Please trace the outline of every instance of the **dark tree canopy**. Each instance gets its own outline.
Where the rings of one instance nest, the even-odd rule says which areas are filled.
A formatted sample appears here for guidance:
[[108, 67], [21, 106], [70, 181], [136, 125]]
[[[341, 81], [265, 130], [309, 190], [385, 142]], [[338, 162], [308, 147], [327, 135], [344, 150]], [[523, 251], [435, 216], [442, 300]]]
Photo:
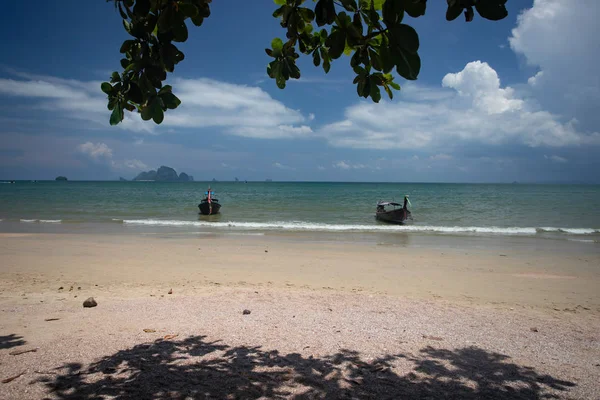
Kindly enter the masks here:
[[[345, 55], [350, 57], [350, 66], [356, 74], [353, 83], [357, 85], [357, 95], [380, 102], [382, 89], [393, 99], [392, 89], [400, 90], [400, 86], [395, 82], [393, 72], [408, 80], [416, 80], [420, 71], [419, 38], [417, 33], [406, 21], [408, 17], [417, 18], [426, 14], [426, 0], [273, 0], [277, 7], [273, 14], [285, 31], [285, 40], [276, 37], [265, 51], [272, 60], [267, 67], [268, 74], [282, 90], [289, 79], [299, 79], [301, 73], [295, 61], [303, 54], [311, 57], [315, 66], [322, 66], [327, 74], [332, 62]], [[184, 60], [184, 55], [174, 43], [188, 40], [188, 20], [198, 28], [210, 14], [210, 0], [106, 0], [113, 1], [123, 20], [123, 25], [131, 38], [124, 41], [120, 48], [122, 72], [113, 71], [110, 82], [103, 82], [100, 89], [108, 95], [108, 109], [112, 111], [110, 122], [114, 126], [123, 120], [125, 110], [140, 112], [142, 119], [162, 123], [166, 110], [177, 108], [181, 102], [172, 92], [172, 86], [162, 84], [178, 63]], [[484, 19], [499, 20], [509, 15], [505, 6], [506, 0], [447, 0], [446, 20], [452, 21], [464, 13], [466, 22], [473, 21], [475, 10]]]

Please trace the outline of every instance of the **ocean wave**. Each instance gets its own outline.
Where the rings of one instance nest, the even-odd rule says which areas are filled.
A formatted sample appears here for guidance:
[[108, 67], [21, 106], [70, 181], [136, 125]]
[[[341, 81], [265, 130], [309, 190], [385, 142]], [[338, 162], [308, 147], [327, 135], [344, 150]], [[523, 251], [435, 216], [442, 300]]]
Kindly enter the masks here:
[[411, 232], [458, 234], [489, 234], [512, 235], [534, 235], [538, 233], [550, 232], [577, 235], [600, 233], [600, 229], [572, 228], [560, 228], [546, 227], [542, 228], [526, 227], [472, 227], [450, 226], [408, 225], [363, 225], [329, 224], [293, 221], [285, 222], [216, 222], [169, 220], [142, 219], [144, 220], [123, 220], [124, 225], [139, 225], [162, 226], [218, 228], [225, 229], [229, 228], [251, 230], [278, 230], [301, 231], [332, 232]]
[[36, 219], [20, 219], [20, 222], [27, 223], [60, 223], [63, 221], [59, 219], [58, 220], [54, 220]]

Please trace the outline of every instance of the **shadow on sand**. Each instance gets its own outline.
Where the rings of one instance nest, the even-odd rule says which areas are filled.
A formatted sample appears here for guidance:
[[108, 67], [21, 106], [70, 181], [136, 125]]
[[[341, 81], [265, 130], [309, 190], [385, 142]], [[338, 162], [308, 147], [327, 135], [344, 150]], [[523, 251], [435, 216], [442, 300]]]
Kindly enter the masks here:
[[20, 336], [14, 334], [11, 334], [7, 335], [0, 335], [0, 349], [6, 349], [26, 344], [26, 341]]
[[[207, 342], [203, 336], [195, 336], [179, 341], [159, 340], [153, 343], [141, 344], [105, 357], [90, 365], [68, 364], [58, 369], [58, 375], [42, 379], [51, 395], [63, 399], [153, 399], [160, 398], [193, 399], [200, 398], [223, 399], [290, 398], [299, 399], [336, 399], [341, 398], [370, 399], [531, 399], [552, 398], [576, 384], [537, 373], [534, 369], [510, 363], [508, 356], [488, 352], [476, 347], [448, 350], [425, 347], [415, 355], [390, 355], [368, 362], [363, 361], [357, 352], [345, 350], [331, 356], [317, 357], [305, 357], [298, 354], [283, 355], [276, 351], [265, 351], [258, 347], [231, 347], [219, 342]], [[393, 366], [400, 363], [407, 366], [402, 375], [394, 372]]]

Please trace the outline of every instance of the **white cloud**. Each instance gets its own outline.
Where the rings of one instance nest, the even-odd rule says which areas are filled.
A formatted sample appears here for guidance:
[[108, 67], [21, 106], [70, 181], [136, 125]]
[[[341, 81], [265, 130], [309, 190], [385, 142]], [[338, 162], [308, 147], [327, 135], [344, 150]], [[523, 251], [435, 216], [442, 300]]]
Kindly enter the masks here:
[[148, 166], [143, 162], [137, 159], [127, 159], [123, 161], [115, 161], [113, 155], [113, 151], [107, 144], [99, 142], [97, 143], [87, 142], [77, 146], [77, 151], [87, 156], [95, 162], [107, 165], [114, 170], [121, 170], [125, 169], [140, 170], [148, 169]]
[[574, 118], [580, 121], [581, 130], [592, 132], [596, 131], [600, 120], [597, 110], [600, 106], [600, 76], [597, 72], [600, 61], [600, 25], [597, 21], [600, 11], [600, 2], [596, 0], [578, 0], [573, 2], [562, 0], [534, 0], [533, 7], [525, 10], [518, 16], [517, 25], [512, 31], [509, 43], [514, 52], [523, 56], [528, 65], [539, 68], [540, 72], [529, 80], [533, 94], [539, 103], [551, 112], [560, 113], [569, 118]]
[[340, 161], [338, 162], [333, 164], [333, 167], [336, 168], [346, 170], [351, 168], [351, 166], [345, 162], [344, 161]]
[[429, 160], [436, 161], [448, 161], [453, 159], [453, 156], [446, 154], [441, 153], [439, 154], [433, 155], [429, 157]]
[[176, 79], [173, 85], [176, 93], [182, 102], [181, 106], [166, 116], [163, 125], [168, 126], [201, 128], [202, 127], [222, 127], [226, 133], [246, 137], [266, 139], [280, 139], [300, 137], [307, 137], [312, 134], [312, 129], [303, 123], [310, 121], [314, 116], [305, 117], [300, 111], [290, 109], [280, 102], [274, 99], [266, 92], [262, 88], [232, 84], [203, 78], [201, 79]]
[[[201, 78], [202, 79], [175, 79], [173, 83], [175, 94], [183, 101], [178, 109], [169, 111], [165, 116], [162, 126], [167, 127], [195, 128], [218, 127], [228, 134], [261, 139], [280, 139], [309, 137], [314, 133], [307, 123], [315, 119], [314, 114], [304, 116], [300, 111], [289, 108], [260, 88]], [[64, 117], [89, 121], [101, 126], [107, 127], [110, 113], [106, 107], [106, 96], [100, 90], [100, 82], [92, 81], [86, 82], [62, 79], [48, 76], [37, 76], [19, 72], [9, 71], [21, 79], [0, 79], [0, 94], [11, 96], [33, 98], [32, 107], [54, 111], [60, 111]], [[126, 113], [124, 121], [117, 126], [121, 129], [137, 132], [155, 133], [173, 130], [158, 127], [151, 122], [143, 122], [137, 113]]]
[[104, 159], [112, 159], [113, 155], [112, 149], [111, 149], [104, 143], [97, 143], [88, 142], [81, 144], [77, 147], [78, 151], [86, 155], [95, 160]]
[[274, 164], [273, 162], [273, 166], [279, 169], [286, 170], [293, 170], [295, 169], [291, 167], [280, 163], [279, 162], [275, 162]]
[[326, 168], [322, 166], [318, 166], [317, 169], [321, 171], [326, 170]]
[[124, 160], [123, 165], [127, 168], [137, 170], [144, 170], [149, 168], [146, 164], [139, 160], [135, 159], [130, 159], [132, 160]]
[[442, 81], [443, 88], [424, 88], [414, 85], [400, 96], [400, 101], [379, 103], [361, 102], [346, 109], [344, 120], [323, 126], [316, 134], [325, 138], [330, 144], [340, 147], [379, 149], [403, 149], [426, 148], [432, 151], [445, 150], [467, 143], [475, 143], [491, 145], [514, 144], [535, 147], [557, 147], [587, 144], [600, 144], [600, 134], [585, 135], [576, 130], [576, 121], [563, 121], [559, 116], [540, 109], [536, 103], [519, 97], [511, 87], [502, 87], [496, 71], [485, 62], [476, 61], [467, 64], [461, 72], [447, 74]]
[[348, 163], [344, 161], [339, 161], [334, 163], [333, 162], [333, 167], [339, 169], [343, 170], [356, 169], [379, 169], [376, 167], [372, 167], [361, 163], [355, 164]]
[[556, 163], [567, 163], [568, 161], [566, 158], [555, 155], [547, 156], [549, 155], [544, 155], [544, 158]]

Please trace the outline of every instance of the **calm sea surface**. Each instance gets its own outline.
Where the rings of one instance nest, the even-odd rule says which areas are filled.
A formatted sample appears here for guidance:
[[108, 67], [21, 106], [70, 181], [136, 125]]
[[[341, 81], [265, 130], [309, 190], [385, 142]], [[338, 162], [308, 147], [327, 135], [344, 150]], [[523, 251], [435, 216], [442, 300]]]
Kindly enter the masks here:
[[[0, 228], [20, 224], [60, 224], [74, 227], [78, 224], [101, 227], [104, 223], [122, 226], [169, 227], [191, 231], [264, 232], [290, 231], [350, 233], [357, 232], [394, 233], [398, 232], [455, 235], [502, 235], [565, 238], [598, 243], [600, 239], [600, 185], [466, 184], [329, 183], [217, 182], [211, 185], [223, 206], [220, 215], [207, 217], [198, 215], [197, 205], [204, 196], [208, 183], [110, 182], [43, 182], [0, 183]], [[405, 194], [410, 196], [413, 222], [405, 226], [390, 226], [374, 220], [375, 203], [380, 200], [393, 200], [401, 202]]]

